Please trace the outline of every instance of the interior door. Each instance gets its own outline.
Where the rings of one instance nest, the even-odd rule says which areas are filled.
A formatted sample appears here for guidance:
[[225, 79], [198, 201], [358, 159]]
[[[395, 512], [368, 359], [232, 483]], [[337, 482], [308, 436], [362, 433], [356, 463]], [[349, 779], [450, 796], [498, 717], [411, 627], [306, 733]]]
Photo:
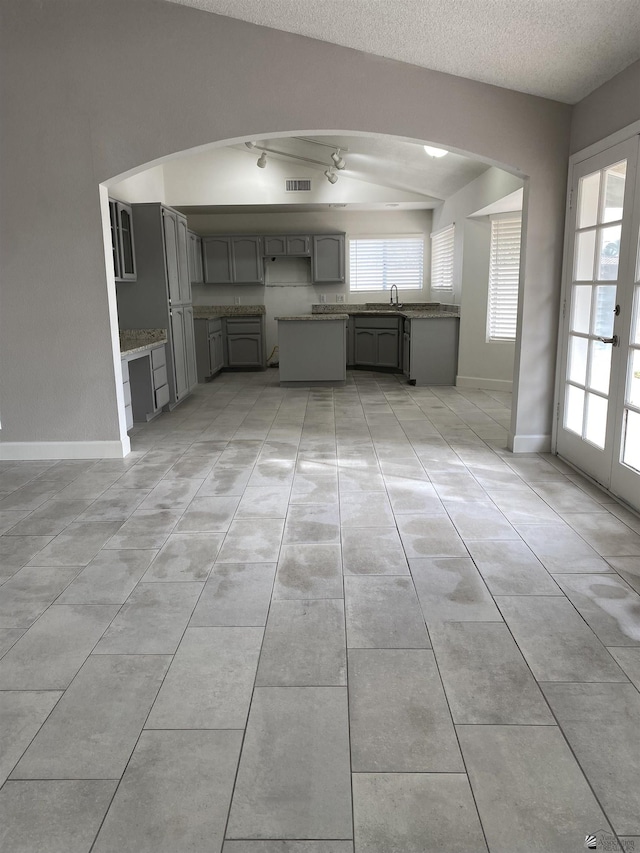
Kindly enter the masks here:
[[[635, 184], [638, 156], [637, 136], [573, 166], [565, 270], [562, 378], [558, 417], [557, 452], [606, 487], [612, 488], [613, 468], [618, 464], [625, 407], [624, 386], [629, 358], [633, 297], [632, 244], [637, 245], [637, 227], [634, 239], [633, 232], [637, 218], [634, 208], [638, 203]], [[631, 430], [635, 422], [631, 416]]]

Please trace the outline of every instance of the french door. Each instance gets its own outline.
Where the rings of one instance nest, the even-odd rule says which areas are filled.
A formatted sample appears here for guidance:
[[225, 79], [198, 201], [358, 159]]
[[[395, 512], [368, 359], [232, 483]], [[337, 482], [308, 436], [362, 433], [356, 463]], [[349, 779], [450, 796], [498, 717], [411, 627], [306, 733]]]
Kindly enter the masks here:
[[573, 168], [565, 263], [561, 379], [556, 447], [558, 453], [625, 501], [640, 509], [640, 262], [639, 258], [640, 190], [638, 179], [638, 158], [640, 138], [636, 136], [576, 164]]

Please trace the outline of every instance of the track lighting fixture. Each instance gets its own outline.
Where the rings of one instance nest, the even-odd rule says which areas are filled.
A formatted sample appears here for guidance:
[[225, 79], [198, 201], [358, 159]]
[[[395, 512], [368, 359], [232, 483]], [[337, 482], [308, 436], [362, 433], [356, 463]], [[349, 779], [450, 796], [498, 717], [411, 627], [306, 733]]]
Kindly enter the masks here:
[[338, 175], [334, 172], [334, 166], [324, 172], [324, 174], [329, 182], [332, 184], [336, 183], [338, 179]]
[[265, 168], [267, 163], [267, 152], [263, 151], [257, 161], [257, 166], [260, 168]]
[[331, 158], [335, 167], [339, 170], [345, 169], [346, 165], [345, 160], [341, 156], [341, 152], [339, 147], [335, 152], [331, 154]]

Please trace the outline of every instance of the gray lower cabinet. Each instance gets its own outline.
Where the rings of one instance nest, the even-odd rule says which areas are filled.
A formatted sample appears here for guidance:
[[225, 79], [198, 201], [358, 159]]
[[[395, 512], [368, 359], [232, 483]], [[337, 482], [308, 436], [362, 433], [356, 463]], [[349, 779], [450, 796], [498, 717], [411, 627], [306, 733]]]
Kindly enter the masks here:
[[230, 368], [259, 369], [265, 369], [266, 363], [265, 342], [262, 317], [245, 317], [241, 318], [227, 318], [225, 322], [226, 365]]
[[180, 307], [172, 308], [171, 315], [171, 330], [173, 345], [175, 385], [176, 402], [180, 400], [189, 392], [189, 382], [187, 370], [185, 323], [184, 310]]
[[459, 319], [455, 317], [449, 318], [429, 319], [412, 318], [409, 324], [405, 326], [405, 336], [408, 332], [408, 339], [405, 337], [405, 350], [408, 349], [408, 356], [403, 370], [410, 383], [417, 385], [456, 385], [459, 327]]
[[135, 422], [145, 422], [153, 419], [170, 400], [166, 359], [166, 346], [162, 344], [145, 351], [124, 356], [122, 360], [123, 390], [124, 394], [126, 426], [129, 431]]
[[313, 235], [312, 267], [312, 282], [317, 283], [340, 283], [345, 281], [345, 234], [335, 234], [331, 235]]
[[212, 319], [199, 318], [194, 321], [195, 337], [195, 345], [198, 382], [205, 382], [217, 374], [224, 366], [224, 354], [222, 320], [218, 318]]
[[368, 318], [356, 317], [354, 326], [355, 344], [354, 360], [356, 366], [368, 366], [377, 368], [381, 367], [395, 369], [400, 369], [400, 319], [392, 317]]
[[410, 345], [411, 341], [410, 330], [410, 321], [405, 321], [405, 330], [403, 336], [402, 361], [402, 373], [409, 378], [410, 374]]

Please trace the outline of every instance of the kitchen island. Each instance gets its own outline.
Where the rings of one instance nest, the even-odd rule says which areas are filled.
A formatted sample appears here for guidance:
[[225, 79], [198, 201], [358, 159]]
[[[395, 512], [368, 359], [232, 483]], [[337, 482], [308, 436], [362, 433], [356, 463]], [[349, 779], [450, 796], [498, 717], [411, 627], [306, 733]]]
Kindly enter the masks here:
[[347, 366], [372, 370], [385, 370], [405, 375], [410, 385], [456, 385], [459, 329], [459, 307], [434, 303], [407, 303], [398, 305], [386, 303], [339, 304], [312, 304], [312, 312], [317, 316], [334, 316], [339, 312], [347, 315]]
[[287, 387], [321, 385], [337, 387], [346, 384], [346, 328], [348, 313], [332, 313], [330, 314], [311, 314], [277, 317], [280, 377], [280, 386]]

